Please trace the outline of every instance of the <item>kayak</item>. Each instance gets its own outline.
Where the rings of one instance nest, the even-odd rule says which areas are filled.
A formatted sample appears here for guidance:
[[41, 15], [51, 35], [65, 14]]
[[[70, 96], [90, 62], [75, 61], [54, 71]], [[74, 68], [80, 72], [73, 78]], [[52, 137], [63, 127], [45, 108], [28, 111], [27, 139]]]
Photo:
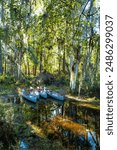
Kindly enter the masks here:
[[48, 96], [54, 99], [64, 101], [64, 96], [63, 96], [56, 92], [51, 91], [47, 91]]
[[46, 99], [47, 97], [47, 92], [45, 91], [40, 91], [40, 93], [39, 93], [42, 98]]
[[32, 102], [35, 103], [39, 100], [40, 97], [39, 92], [38, 92], [34, 94], [30, 94], [25, 91], [21, 91], [23, 92], [21, 94], [23, 98], [27, 99], [27, 100]]

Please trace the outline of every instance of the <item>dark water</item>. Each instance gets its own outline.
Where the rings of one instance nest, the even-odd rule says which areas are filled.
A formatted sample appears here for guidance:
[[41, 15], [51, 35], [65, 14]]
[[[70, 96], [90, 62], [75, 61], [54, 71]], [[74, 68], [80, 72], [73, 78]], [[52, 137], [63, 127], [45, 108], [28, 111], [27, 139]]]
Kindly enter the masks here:
[[[49, 99], [47, 100], [42, 100], [37, 104], [35, 104], [25, 101], [26, 104], [30, 105], [33, 110], [38, 109], [39, 111], [38, 122], [40, 123], [44, 121], [48, 121], [53, 118], [55, 118], [58, 116], [62, 117], [63, 119], [67, 117], [68, 118], [70, 119], [70, 124], [67, 125], [71, 127], [66, 127], [62, 125], [58, 126], [58, 132], [60, 135], [62, 139], [63, 145], [65, 147], [69, 150], [99, 150], [100, 148], [100, 113], [98, 109], [94, 109], [92, 106], [92, 108], [87, 105], [82, 106], [82, 102], [77, 102], [67, 101], [63, 102], [54, 100], [53, 99]], [[77, 132], [77, 126], [79, 125], [84, 128], [84, 130], [78, 133]], [[53, 140], [53, 137], [49, 136], [49, 140]], [[23, 141], [22, 142], [25, 146], [25, 142]], [[79, 128], [78, 128], [79, 131], [81, 129]], [[73, 129], [72, 127], [73, 124]], [[76, 130], [75, 128], [76, 125]]]
[[[68, 105], [65, 109], [65, 115], [66, 115], [72, 118], [74, 122], [78, 123], [83, 126], [85, 126], [86, 130], [85, 131], [85, 136], [78, 135], [80, 136], [74, 135], [74, 140], [73, 138], [75, 150], [80, 149], [84, 149], [82, 150], [87, 149], [96, 150], [100, 149], [100, 111], [96, 109], [95, 109], [92, 107], [88, 107], [88, 105], [87, 103], [84, 107], [82, 104], [82, 102], [70, 102], [66, 105]], [[78, 143], [76, 142], [79, 141]], [[81, 146], [76, 146], [79, 145]]]
[[[89, 105], [91, 104], [84, 102], [75, 102], [71, 100], [65, 100], [65, 102], [53, 100], [54, 99], [42, 99], [37, 103], [35, 104], [25, 100], [21, 100], [16, 95], [14, 99], [12, 95], [9, 97], [4, 97], [6, 98], [5, 102], [13, 102], [14, 104], [25, 108], [28, 107], [28, 109], [27, 110], [33, 115], [28, 118], [32, 123], [40, 125], [43, 129], [43, 122], [47, 122], [51, 125], [53, 120], [57, 117], [59, 116], [61, 120], [63, 123], [58, 122], [56, 126], [57, 130], [57, 133], [60, 138], [56, 137], [57, 140], [61, 140], [63, 146], [68, 150], [99, 150], [100, 148], [100, 111]], [[20, 142], [20, 145], [21, 149], [29, 149], [29, 144], [26, 140], [22, 138]], [[54, 135], [48, 135], [49, 140], [53, 141], [55, 137]], [[64, 125], [67, 124], [66, 126]]]

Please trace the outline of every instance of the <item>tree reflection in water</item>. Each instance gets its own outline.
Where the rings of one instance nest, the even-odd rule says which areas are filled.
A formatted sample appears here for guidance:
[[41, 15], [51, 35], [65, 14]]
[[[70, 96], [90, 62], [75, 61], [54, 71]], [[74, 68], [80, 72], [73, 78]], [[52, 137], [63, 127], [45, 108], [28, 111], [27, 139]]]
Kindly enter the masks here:
[[[47, 137], [51, 140], [58, 140], [62, 142], [64, 146], [65, 147], [70, 149], [71, 150], [98, 150], [100, 146], [99, 142], [100, 132], [100, 113], [98, 108], [94, 107], [94, 104], [85, 103], [79, 102], [67, 101], [63, 102], [65, 103], [54, 101], [50, 99], [49, 100], [43, 101], [36, 105], [37, 110], [35, 111], [36, 115], [32, 115], [37, 117], [32, 119], [32, 123], [27, 125], [33, 126], [32, 127], [35, 131], [36, 133], [36, 128], [40, 128]], [[35, 126], [30, 124], [35, 124], [36, 127], [33, 127]]]

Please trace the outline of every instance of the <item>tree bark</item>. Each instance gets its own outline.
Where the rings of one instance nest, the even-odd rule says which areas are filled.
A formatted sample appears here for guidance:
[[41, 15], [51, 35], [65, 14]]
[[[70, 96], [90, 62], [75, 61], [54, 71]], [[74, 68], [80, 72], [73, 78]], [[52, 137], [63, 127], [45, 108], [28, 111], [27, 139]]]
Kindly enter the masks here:
[[18, 60], [17, 68], [18, 66], [17, 70], [18, 68], [18, 76], [17, 76], [19, 80], [22, 78], [22, 65], [21, 64], [22, 60], [22, 56], [20, 55], [22, 55], [20, 51], [19, 53]]
[[61, 69], [61, 59], [59, 57], [59, 68], [58, 72], [60, 75]]
[[4, 74], [3, 73], [3, 71], [2, 64], [3, 66], [2, 61], [2, 54], [1, 43], [1, 39], [0, 42], [0, 75]]
[[78, 74], [78, 60], [74, 61], [73, 62], [73, 58], [71, 55], [70, 60], [70, 89], [72, 93], [75, 93], [76, 91], [76, 81]]
[[27, 66], [28, 65], [24, 64], [24, 70], [26, 76], [27, 74]]
[[64, 47], [63, 59], [63, 73], [65, 73], [65, 49]]
[[29, 60], [27, 60], [27, 64], [28, 74], [30, 77], [30, 69]]
[[42, 71], [42, 50], [40, 53], [40, 74]]
[[33, 75], [36, 76], [37, 67], [34, 63], [33, 68]]
[[7, 72], [7, 63], [5, 58], [4, 63], [4, 74], [8, 73]]

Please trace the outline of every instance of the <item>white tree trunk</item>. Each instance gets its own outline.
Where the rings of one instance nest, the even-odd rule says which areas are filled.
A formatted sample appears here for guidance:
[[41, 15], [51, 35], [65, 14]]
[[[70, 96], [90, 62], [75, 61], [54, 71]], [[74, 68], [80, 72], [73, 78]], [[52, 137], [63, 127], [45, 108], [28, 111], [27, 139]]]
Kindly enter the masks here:
[[1, 39], [0, 41], [0, 74], [4, 73], [3, 72], [2, 65], [2, 54], [1, 43]]
[[18, 60], [17, 67], [17, 78], [20, 80], [22, 77], [22, 73], [21, 60], [22, 59], [21, 56], [21, 52], [19, 52]]
[[73, 57], [71, 55], [70, 60], [70, 90], [74, 93], [76, 90], [76, 82], [78, 74], [78, 61], [73, 61]]

